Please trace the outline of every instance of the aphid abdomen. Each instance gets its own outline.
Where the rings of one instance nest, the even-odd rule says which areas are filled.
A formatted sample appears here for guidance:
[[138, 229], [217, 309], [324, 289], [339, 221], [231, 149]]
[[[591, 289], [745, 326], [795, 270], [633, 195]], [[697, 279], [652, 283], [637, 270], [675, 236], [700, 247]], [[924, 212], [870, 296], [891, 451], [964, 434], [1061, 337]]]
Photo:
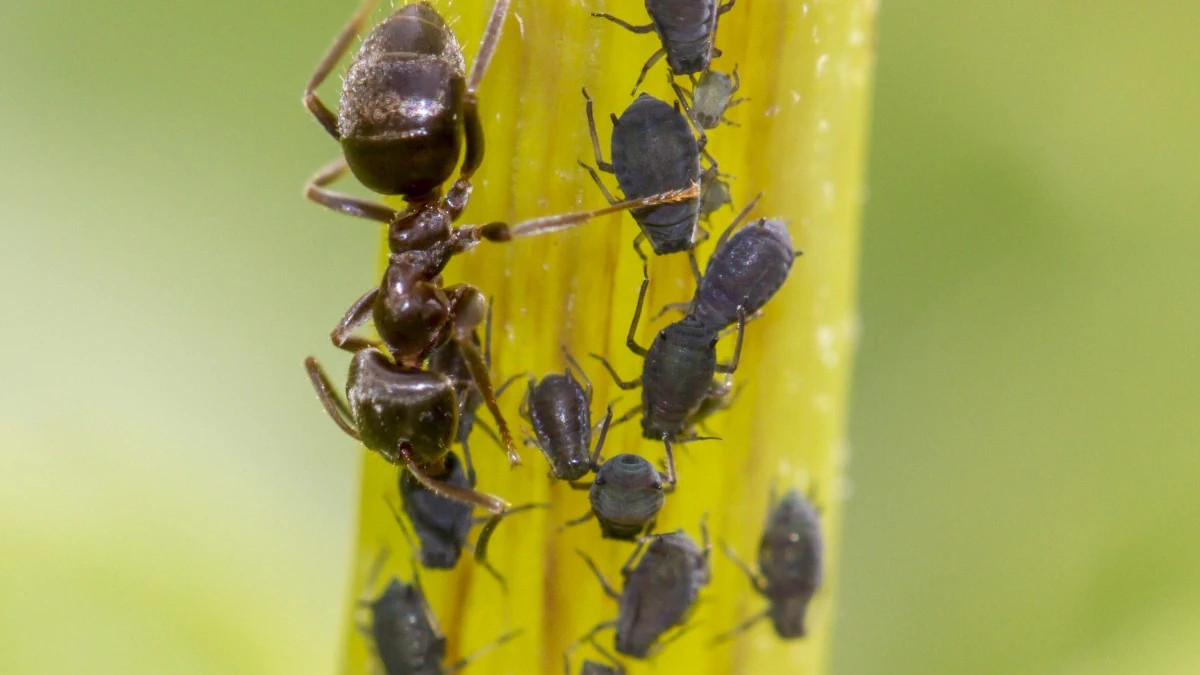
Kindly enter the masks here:
[[627, 578], [621, 600], [617, 625], [616, 648], [623, 654], [645, 659], [652, 647], [666, 631], [682, 623], [689, 614], [701, 587], [708, 582], [707, 570], [700, 552], [688, 535], [680, 531], [655, 538], [632, 573]]
[[624, 453], [612, 457], [600, 469], [589, 493], [590, 504], [605, 537], [623, 540], [632, 540], [641, 534], [662, 508], [665, 498], [659, 473], [649, 462], [640, 456]]
[[736, 322], [738, 307], [745, 301], [744, 310], [748, 316], [761, 309], [779, 289], [787, 278], [793, 263], [794, 255], [791, 238], [783, 221], [762, 219], [738, 231], [711, 257], [697, 293], [693, 315], [710, 330], [718, 331]]
[[675, 74], [682, 75], [697, 73], [707, 69], [712, 57], [713, 40], [717, 21], [717, 8], [715, 0], [646, 0], [646, 8], [665, 50], [668, 65]]
[[547, 376], [532, 389], [529, 401], [530, 419], [541, 450], [551, 465], [552, 472], [556, 478], [564, 480], [578, 480], [588, 473], [591, 433], [589, 404], [582, 388], [574, 379], [565, 375], [557, 374]]
[[804, 618], [809, 602], [823, 581], [823, 544], [819, 513], [797, 490], [791, 489], [772, 512], [760, 543], [759, 566], [766, 583], [766, 595], [771, 604], [770, 613], [777, 632], [782, 637], [799, 637], [805, 634]]
[[[697, 142], [685, 117], [671, 105], [643, 93], [622, 114], [613, 132], [611, 147], [614, 172], [621, 189], [627, 199], [637, 199], [668, 191], [685, 189], [700, 181], [700, 156]], [[685, 201], [638, 209], [631, 212], [649, 240], [657, 255], [688, 250], [692, 245], [699, 214], [699, 196]]]
[[442, 663], [445, 655], [445, 639], [430, 622], [424, 598], [416, 586], [393, 580], [383, 594], [371, 604], [372, 614], [371, 631], [377, 653], [387, 675], [440, 675], [443, 671]]
[[460, 46], [440, 17], [426, 4], [403, 6], [371, 32], [347, 72], [338, 115], [338, 127], [345, 157], [354, 175], [367, 187], [379, 193], [417, 197], [432, 193], [450, 177], [459, 160], [463, 139], [462, 118], [465, 92], [464, 63]]
[[[457, 563], [472, 524], [472, 507], [459, 501], [445, 498], [430, 491], [407, 471], [401, 471], [399, 489], [404, 509], [421, 544], [420, 561], [424, 567], [435, 569], [452, 569]], [[454, 453], [448, 453], [446, 460], [446, 474], [436, 478], [454, 486], [466, 489], [473, 487], [469, 482], [461, 462]]]
[[398, 461], [396, 453], [401, 442], [408, 442], [416, 458], [428, 462], [440, 460], [449, 449], [457, 426], [457, 403], [452, 384], [446, 376], [426, 371], [398, 367], [378, 350], [369, 347], [356, 353], [350, 365], [347, 389], [348, 400], [364, 444], [393, 462]]
[[687, 419], [701, 404], [709, 392], [716, 369], [715, 334], [693, 319], [687, 318], [662, 330], [651, 345], [644, 362], [643, 377], [643, 437], [659, 440], [664, 434], [673, 439], [684, 431]]

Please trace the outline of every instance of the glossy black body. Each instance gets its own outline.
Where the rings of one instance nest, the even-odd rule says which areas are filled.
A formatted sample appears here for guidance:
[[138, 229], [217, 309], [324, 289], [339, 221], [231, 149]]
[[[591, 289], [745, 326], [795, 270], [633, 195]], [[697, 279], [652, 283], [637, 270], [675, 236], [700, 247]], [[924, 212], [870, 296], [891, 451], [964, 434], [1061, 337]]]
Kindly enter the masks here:
[[[472, 506], [457, 500], [448, 499], [434, 493], [424, 486], [409, 471], [400, 471], [399, 489], [404, 509], [420, 543], [419, 561], [423, 567], [437, 569], [451, 569], [455, 567], [460, 557], [472, 525]], [[464, 468], [463, 464], [454, 453], [448, 453], [445, 462], [445, 474], [438, 479], [453, 486], [468, 489], [474, 487], [475, 479]]]
[[593, 512], [601, 527], [602, 537], [630, 541], [635, 540], [650, 528], [665, 502], [665, 490], [662, 476], [649, 461], [637, 455], [625, 453], [613, 456], [601, 466], [590, 488], [589, 499]]
[[736, 322], [739, 304], [749, 316], [760, 310], [782, 286], [790, 272], [795, 255], [791, 238], [785, 223], [778, 219], [759, 219], [734, 233], [710, 257], [692, 306], [692, 317], [709, 330], [718, 331]]
[[[647, 94], [641, 94], [620, 116], [615, 123], [611, 140], [611, 157], [614, 174], [626, 199], [646, 197], [666, 191], [684, 189], [699, 182], [701, 173], [698, 143], [685, 116], [673, 106]], [[631, 212], [656, 254], [661, 255], [689, 250], [693, 245], [701, 201], [698, 197], [679, 202], [638, 209]]]
[[393, 579], [381, 596], [370, 603], [371, 615], [370, 632], [375, 644], [375, 649], [387, 675], [440, 675], [446, 671], [443, 665], [447, 642], [439, 629], [420, 587]]
[[619, 603], [615, 645], [618, 652], [638, 658], [646, 658], [655, 644], [666, 631], [682, 624], [693, 607], [700, 589], [709, 583], [710, 577], [707, 552], [700, 549], [686, 532], [679, 531], [653, 537], [636, 566], [627, 574]]
[[677, 75], [698, 73], [707, 69], [713, 56], [715, 35], [718, 18], [718, 0], [645, 0], [645, 5], [655, 31], [660, 39], [670, 68]]
[[584, 389], [569, 370], [562, 374], [550, 374], [535, 383], [531, 381], [528, 388], [526, 402], [529, 421], [532, 426], [539, 447], [548, 460], [554, 477], [563, 480], [579, 480], [590, 471], [591, 426], [590, 403]]
[[646, 353], [642, 375], [643, 401], [642, 418], [643, 436], [648, 439], [677, 438], [688, 426], [687, 422], [708, 396], [717, 367], [716, 355], [717, 333], [690, 315], [682, 320], [667, 326], [657, 335]]
[[431, 472], [436, 478], [444, 473], [442, 464], [455, 435], [458, 405], [453, 385], [444, 375], [395, 365], [378, 349], [364, 348], [354, 355], [349, 371], [347, 393], [350, 409], [364, 445], [380, 454], [393, 463], [404, 464], [398, 453], [401, 443], [409, 444], [413, 456], [437, 469]]
[[344, 155], [352, 172], [366, 187], [383, 194], [403, 196], [407, 200], [421, 199], [436, 191], [450, 178], [460, 158], [464, 134], [465, 66], [461, 46], [440, 15], [425, 2], [402, 6], [367, 34], [346, 75], [336, 122]]
[[809, 603], [823, 581], [824, 571], [824, 553], [820, 517], [813, 505], [796, 490], [792, 488], [770, 512], [760, 544], [758, 559], [760, 571], [764, 580], [763, 594], [770, 602], [769, 614], [777, 634], [784, 639], [802, 637], [806, 634], [805, 617]]

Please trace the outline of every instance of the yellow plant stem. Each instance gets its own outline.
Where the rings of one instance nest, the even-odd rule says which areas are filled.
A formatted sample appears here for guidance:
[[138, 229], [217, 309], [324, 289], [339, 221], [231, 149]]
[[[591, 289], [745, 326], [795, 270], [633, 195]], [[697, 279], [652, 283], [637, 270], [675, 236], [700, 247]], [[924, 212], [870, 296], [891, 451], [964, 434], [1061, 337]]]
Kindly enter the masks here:
[[[746, 101], [728, 112], [737, 125], [709, 131], [709, 149], [731, 179], [736, 210], [762, 191], [755, 215], [784, 218], [802, 255], [763, 318], [748, 325], [735, 406], [710, 421], [718, 440], [692, 443], [678, 454], [679, 483], [658, 520], [658, 531], [686, 528], [695, 538], [704, 513], [715, 541], [725, 542], [754, 564], [771, 487], [812, 490], [821, 509], [827, 544], [827, 578], [810, 611], [808, 638], [784, 643], [765, 621], [719, 647], [708, 647], [709, 638], [766, 607], [740, 571], [714, 548], [712, 583], [702, 593], [689, 631], [651, 662], [624, 660], [630, 672], [820, 674], [828, 669], [842, 506], [848, 383], [857, 330], [855, 296], [869, 83], [873, 64], [875, 0], [741, 0], [721, 18], [716, 42], [724, 54], [712, 64], [727, 73], [737, 64]], [[635, 0], [580, 2], [517, 0], [479, 96], [488, 147], [463, 224], [518, 219], [604, 205], [603, 198], [575, 160], [593, 161], [580, 89], [585, 85], [595, 100], [601, 143], [607, 157], [610, 113], [621, 114], [640, 67], [658, 46], [655, 36], [630, 33], [588, 12], [607, 11], [636, 24], [649, 22], [643, 4]], [[517, 504], [546, 501], [552, 508], [517, 514], [499, 526], [489, 556], [510, 583], [508, 595], [466, 555], [453, 572], [422, 571], [424, 586], [449, 643], [448, 662], [482, 647], [510, 628], [524, 629], [522, 636], [469, 666], [473, 673], [562, 673], [562, 651], [598, 622], [615, 618], [617, 610], [574, 551], [578, 548], [592, 555], [615, 585], [632, 545], [601, 539], [594, 521], [560, 533], [557, 526], [588, 511], [587, 496], [549, 478], [547, 464], [535, 448], [523, 449], [524, 465], [510, 470], [501, 450], [479, 432], [471, 440], [481, 488]], [[581, 358], [595, 386], [594, 420], [614, 398], [620, 412], [640, 401], [640, 392], [621, 392], [586, 353], [606, 353], [626, 378], [638, 374], [642, 363], [623, 346], [642, 272], [631, 246], [637, 226], [624, 214], [606, 217], [564, 233], [503, 244], [483, 244], [450, 264], [445, 280], [472, 282], [495, 300], [493, 380], [528, 371], [538, 376], [564, 369], [560, 343]], [[385, 500], [397, 501], [397, 468], [364, 452], [356, 567], [346, 607], [344, 673], [371, 673], [370, 646], [356, 627], [368, 620], [358, 601], [378, 594], [389, 576], [409, 579], [409, 552]], [[665, 303], [690, 299], [694, 285], [684, 255], [652, 259], [647, 318]], [[492, 0], [437, 1], [472, 59]], [[605, 453], [636, 452], [658, 463], [662, 444], [643, 440], [635, 421], [612, 430]], [[662, 62], [649, 73], [644, 90], [673, 101]], [[524, 386], [518, 385], [500, 403], [520, 436], [517, 409]], [[369, 568], [384, 546], [392, 552], [383, 576], [368, 586]], [[638, 339], [646, 346], [671, 316], [643, 320]], [[711, 228], [719, 235], [735, 213], [731, 208], [714, 214]], [[572, 672], [594, 651], [584, 647], [574, 656]], [[716, 237], [699, 248], [702, 265]], [[730, 338], [719, 347], [723, 359], [732, 350]]]

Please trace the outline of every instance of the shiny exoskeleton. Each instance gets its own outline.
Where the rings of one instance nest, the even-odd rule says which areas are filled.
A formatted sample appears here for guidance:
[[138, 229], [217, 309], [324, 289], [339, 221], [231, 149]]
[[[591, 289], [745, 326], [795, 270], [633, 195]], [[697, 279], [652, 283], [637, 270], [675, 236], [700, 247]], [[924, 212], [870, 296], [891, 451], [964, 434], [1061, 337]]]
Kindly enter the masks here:
[[640, 86], [650, 68], [665, 55], [671, 71], [676, 75], [689, 75], [707, 70], [712, 58], [721, 54], [713, 45], [719, 16], [732, 9], [735, 0], [720, 5], [717, 0], [645, 0], [645, 6], [652, 23], [644, 25], [633, 25], [612, 15], [594, 12], [592, 16], [605, 18], [634, 33], [642, 34], [656, 32], [662, 45], [648, 60], [643, 67], [635, 84], [634, 91]]
[[[441, 273], [451, 258], [485, 240], [498, 241], [554, 231], [609, 212], [696, 197], [698, 186], [677, 194], [661, 195], [592, 211], [533, 219], [512, 227], [498, 221], [482, 226], [453, 226], [465, 208], [471, 191], [470, 178], [482, 159], [482, 141], [474, 95], [498, 39], [510, 0], [497, 0], [470, 77], [463, 85], [461, 50], [448, 27], [427, 3], [402, 6], [368, 35], [350, 70], [337, 123], [313, 92], [360, 29], [375, 0], [369, 0], [338, 36], [307, 88], [305, 102], [332, 135], [343, 143], [343, 156], [313, 177], [306, 194], [313, 200], [341, 213], [387, 223], [391, 254], [382, 282], [355, 302], [331, 333], [332, 343], [350, 351], [376, 347], [375, 343], [352, 333], [372, 317], [377, 333], [400, 369], [417, 369], [432, 352], [450, 340], [456, 342], [473, 381], [494, 419], [511, 463], [520, 462], [509, 429], [496, 403], [488, 369], [470, 337], [483, 318], [484, 296], [468, 284], [442, 285]], [[349, 165], [366, 185], [405, 197], [408, 206], [400, 212], [380, 203], [328, 191], [323, 187], [343, 174]], [[463, 135], [468, 143], [458, 179], [442, 199], [441, 186], [458, 160]]]
[[778, 636], [785, 639], [801, 638], [807, 633], [805, 619], [809, 603], [823, 582], [823, 543], [820, 516], [815, 507], [797, 490], [791, 488], [778, 503], [772, 505], [760, 543], [758, 558], [759, 573], [755, 573], [726, 546], [726, 553], [746, 574], [755, 590], [767, 599], [770, 604], [767, 610], [749, 619], [722, 637], [726, 638], [744, 630], [763, 618], [769, 617]]
[[720, 237], [699, 284], [692, 304], [691, 315], [701, 324], [712, 330], [722, 330], [737, 321], [739, 309], [749, 316], [760, 311], [783, 285], [799, 252], [795, 251], [786, 223], [782, 220], [760, 218], [729, 236], [737, 224], [737, 219]]
[[[561, 480], [574, 481], [582, 478], [593, 469], [591, 444], [592, 428], [590, 409], [593, 395], [592, 385], [586, 374], [572, 356], [564, 350], [565, 357], [583, 379], [583, 385], [575, 377], [570, 366], [565, 368], [563, 374], [549, 374], [539, 381], [530, 376], [526, 393], [519, 412], [531, 425], [534, 435], [530, 441], [538, 447], [548, 460], [553, 477]], [[598, 457], [603, 446], [612, 415], [611, 408], [601, 425], [595, 451]]]
[[[455, 567], [460, 557], [473, 523], [472, 505], [443, 497], [428, 489], [408, 471], [400, 473], [399, 487], [403, 508], [420, 542], [419, 557], [422, 566], [433, 569], [451, 569]], [[452, 451], [446, 458], [447, 474], [440, 479], [447, 484], [466, 490], [474, 489], [476, 481], [476, 474], [468, 453], [465, 466]]]
[[[678, 190], [702, 181], [701, 158], [703, 147], [694, 135], [687, 119], [678, 108], [647, 94], [642, 94], [617, 117], [612, 114], [611, 163], [603, 159], [594, 117], [592, 100], [584, 89], [587, 119], [596, 162], [599, 170], [614, 174], [625, 199], [634, 199], [672, 190]], [[642, 231], [633, 243], [640, 257], [646, 258], [640, 247], [640, 241], [648, 240], [656, 255], [691, 251], [695, 245], [701, 198], [697, 198], [630, 211]], [[594, 169], [581, 161], [610, 204], [617, 202]], [[704, 183], [715, 172], [715, 166], [706, 172]]]
[[372, 638], [375, 651], [387, 675], [445, 675], [462, 669], [481, 653], [516, 637], [518, 631], [506, 634], [477, 654], [452, 664], [444, 664], [446, 642], [424, 594], [417, 569], [414, 564], [412, 584], [407, 584], [393, 578], [382, 594], [373, 600], [363, 603], [371, 611], [370, 625], [362, 630]]
[[[645, 659], [658, 651], [660, 639], [669, 629], [684, 625], [701, 589], [710, 582], [708, 535], [702, 522], [703, 549], [698, 547], [683, 530], [648, 537], [649, 545], [643, 540], [621, 570], [624, 580], [622, 592], [618, 593], [610, 586], [594, 563], [586, 554], [580, 553], [599, 580], [607, 594], [620, 602], [616, 622], [601, 623], [588, 637], [609, 626], [616, 628], [615, 647], [620, 654]], [[645, 552], [633, 567], [634, 560], [644, 548]]]
[[733, 374], [739, 363], [745, 325], [745, 311], [738, 310], [737, 340], [730, 363], [717, 364], [716, 347], [721, 332], [690, 315], [662, 329], [655, 338], [648, 350], [640, 346], [635, 338], [649, 282], [644, 270], [644, 277], [626, 343], [629, 349], [644, 359], [642, 374], [633, 381], [624, 381], [603, 356], [591, 354], [603, 364], [620, 388], [629, 390], [642, 386], [642, 425], [644, 438], [663, 441], [669, 449], [672, 441], [688, 440], [695, 414], [708, 398], [724, 396], [729, 385], [713, 379], [717, 373]]
[[680, 87], [672, 80], [672, 86], [687, 111], [702, 129], [715, 129], [721, 122], [737, 126], [725, 117], [725, 112], [730, 108], [744, 102], [745, 98], [733, 98], [740, 87], [740, 79], [736, 67], [730, 75], [712, 70], [705, 70], [695, 83], [690, 93]]

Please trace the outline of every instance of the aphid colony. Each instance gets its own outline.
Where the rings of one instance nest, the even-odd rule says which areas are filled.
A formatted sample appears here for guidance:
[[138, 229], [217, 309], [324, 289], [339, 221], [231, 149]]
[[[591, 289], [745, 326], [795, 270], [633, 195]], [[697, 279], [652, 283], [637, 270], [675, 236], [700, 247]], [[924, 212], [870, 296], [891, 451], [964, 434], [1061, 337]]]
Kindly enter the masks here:
[[[587, 642], [605, 662], [583, 660], [580, 673], [624, 673], [620, 660], [596, 639], [611, 628], [615, 653], [639, 659], [651, 657], [680, 632], [710, 576], [708, 532], [701, 521], [702, 546], [683, 531], [653, 533], [667, 495], [679, 488], [672, 445], [704, 438], [695, 431], [707, 416], [732, 404], [732, 384], [747, 327], [785, 282], [796, 255], [786, 224], [777, 218], [746, 221], [758, 198], [750, 202], [721, 234], [702, 273], [695, 255], [696, 244], [709, 237], [699, 223], [732, 199], [707, 148], [706, 132], [724, 122], [740, 85], [736, 67], [730, 75], [711, 69], [718, 18], [732, 8], [735, 0], [645, 0], [652, 23], [638, 27], [608, 14], [595, 14], [637, 33], [655, 32], [662, 44], [641, 70], [634, 93], [656, 62], [665, 55], [676, 100], [669, 103], [642, 92], [613, 122], [609, 162], [603, 159], [590, 95], [582, 93], [597, 169], [582, 163], [610, 205], [590, 211], [536, 217], [516, 224], [455, 225], [472, 193], [471, 179], [483, 160], [484, 137], [476, 93], [499, 40], [511, 0], [496, 0], [469, 75], [458, 40], [439, 13], [425, 2], [403, 5], [367, 33], [349, 66], [336, 115], [315, 93], [362, 30], [377, 0], [365, 0], [319, 63], [304, 93], [304, 104], [341, 147], [341, 155], [309, 180], [306, 196], [331, 210], [387, 224], [390, 255], [382, 280], [353, 303], [329, 335], [334, 345], [353, 353], [343, 397], [314, 357], [305, 364], [321, 404], [342, 431], [400, 468], [397, 522], [411, 542], [405, 517], [415, 533], [412, 550], [426, 569], [449, 569], [457, 566], [479, 507], [488, 515], [474, 546], [474, 559], [502, 580], [487, 562], [487, 540], [502, 519], [527, 508], [476, 489], [477, 477], [467, 440], [476, 427], [501, 444], [514, 467], [521, 459], [497, 400], [521, 375], [493, 388], [491, 356], [492, 305], [480, 290], [466, 283], [445, 284], [441, 276], [450, 259], [484, 241], [499, 243], [580, 225], [600, 215], [628, 210], [642, 230], [632, 244], [645, 265], [626, 346], [643, 360], [642, 373], [627, 381], [601, 356], [592, 353], [622, 389], [641, 389], [641, 403], [615, 420], [612, 404], [598, 425], [591, 418], [593, 386], [582, 366], [564, 348], [565, 371], [526, 379], [519, 410], [532, 432], [526, 441], [544, 454], [552, 477], [588, 492], [590, 511], [567, 526], [596, 519], [602, 537], [636, 544], [623, 569], [620, 591], [612, 587], [586, 553], [579, 552], [617, 605], [616, 617], [600, 622], [563, 654], [568, 674], [572, 652]], [[771, 505], [755, 572], [728, 550], [768, 609], [717, 638], [721, 640], [768, 616], [782, 639], [804, 636], [806, 608], [823, 579], [819, 512], [794, 489]], [[468, 663], [444, 664], [445, 641], [426, 601], [414, 559], [411, 583], [392, 579], [381, 595], [362, 603], [371, 616], [363, 629], [388, 675], [456, 672]], [[687, 253], [697, 286], [691, 302], [665, 308], [683, 313], [643, 348], [635, 338], [650, 281], [645, 242], [655, 255]], [[664, 470], [636, 453], [602, 454], [609, 428], [639, 416], [644, 437], [663, 444]], [[348, 171], [371, 191], [404, 199], [405, 209], [332, 191], [328, 186]], [[716, 345], [728, 333], [737, 333], [732, 358], [719, 364]], [[622, 199], [613, 197], [595, 169], [615, 175]], [[378, 340], [355, 333], [371, 321]], [[483, 405], [496, 429], [477, 415]], [[688, 77], [688, 91], [674, 77]]]

